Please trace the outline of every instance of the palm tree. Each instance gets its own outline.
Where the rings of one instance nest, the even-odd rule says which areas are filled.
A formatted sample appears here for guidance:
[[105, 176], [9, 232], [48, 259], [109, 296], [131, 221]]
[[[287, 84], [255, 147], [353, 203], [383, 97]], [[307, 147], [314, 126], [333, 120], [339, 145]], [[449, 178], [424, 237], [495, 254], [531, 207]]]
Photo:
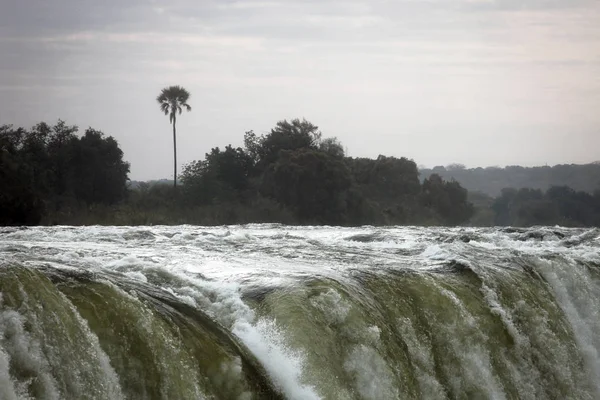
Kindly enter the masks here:
[[177, 161], [176, 138], [176, 117], [177, 113], [181, 114], [184, 107], [188, 112], [191, 111], [191, 106], [187, 104], [190, 94], [187, 90], [180, 86], [171, 86], [163, 89], [157, 98], [161, 111], [168, 115], [173, 126], [174, 165], [174, 187], [176, 187], [177, 179]]

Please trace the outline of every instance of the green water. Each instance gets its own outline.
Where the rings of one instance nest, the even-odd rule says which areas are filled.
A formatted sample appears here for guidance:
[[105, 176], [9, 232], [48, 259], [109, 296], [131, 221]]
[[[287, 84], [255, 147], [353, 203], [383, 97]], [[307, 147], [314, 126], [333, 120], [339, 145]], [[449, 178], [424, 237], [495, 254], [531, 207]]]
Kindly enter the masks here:
[[[574, 246], [564, 241], [526, 246], [496, 232], [474, 232], [495, 245], [477, 246], [463, 243], [443, 245], [439, 232], [429, 230], [413, 245], [387, 248], [375, 243], [343, 245], [348, 232], [308, 230], [306, 242], [287, 238], [270, 254], [265, 253], [263, 232], [199, 241], [153, 243], [146, 238], [113, 242], [100, 240], [115, 232], [75, 232], [66, 239], [47, 236], [18, 237], [18, 232], [6, 233], [0, 242], [5, 261], [0, 265], [0, 399], [471, 399], [600, 399], [600, 274], [593, 240]], [[328, 236], [339, 236], [331, 245], [325, 242]], [[567, 231], [576, 240], [583, 233]], [[205, 267], [195, 270], [194, 261]]]

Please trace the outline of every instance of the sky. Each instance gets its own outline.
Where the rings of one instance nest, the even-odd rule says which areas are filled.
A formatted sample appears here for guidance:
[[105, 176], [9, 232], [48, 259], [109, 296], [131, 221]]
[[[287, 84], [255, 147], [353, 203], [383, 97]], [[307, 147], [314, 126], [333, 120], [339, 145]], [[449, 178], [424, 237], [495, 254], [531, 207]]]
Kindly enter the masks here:
[[319, 127], [325, 137], [337, 136], [352, 157], [403, 156], [429, 167], [459, 162], [468, 166], [545, 165], [594, 162], [600, 158], [600, 0], [241, 0], [0, 0], [0, 123], [29, 127], [40, 121], [56, 122], [59, 118], [84, 130], [90, 126], [116, 138], [131, 166], [130, 178], [139, 180], [172, 178], [172, 133], [168, 118], [160, 112], [156, 98], [163, 86], [180, 85], [190, 90], [192, 111], [177, 118], [179, 166], [201, 158], [213, 147], [243, 146], [243, 132], [267, 133], [281, 119], [305, 118]]

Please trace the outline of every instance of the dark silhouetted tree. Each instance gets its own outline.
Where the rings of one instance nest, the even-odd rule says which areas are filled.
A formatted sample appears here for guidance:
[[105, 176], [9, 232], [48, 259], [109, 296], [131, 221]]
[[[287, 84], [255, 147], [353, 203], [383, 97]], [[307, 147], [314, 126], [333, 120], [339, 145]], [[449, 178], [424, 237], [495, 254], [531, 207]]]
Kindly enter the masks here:
[[468, 193], [466, 189], [462, 188], [458, 182], [454, 181], [446, 182], [437, 174], [432, 174], [429, 178], [425, 179], [422, 186], [421, 201], [424, 206], [430, 208], [440, 216], [443, 223], [449, 225], [455, 225], [463, 223], [467, 221], [473, 216], [474, 210], [473, 205], [468, 200]]
[[43, 123], [36, 124], [30, 131], [20, 128], [16, 130], [9, 126], [0, 126], [0, 224], [37, 224], [49, 213], [67, 214], [81, 205], [103, 204], [108, 205], [118, 203], [126, 197], [126, 187], [129, 164], [123, 161], [123, 153], [114, 139], [90, 128], [81, 138], [76, 135], [78, 128], [59, 121], [53, 126]]
[[218, 148], [213, 148], [210, 153], [207, 153], [204, 161], [195, 161], [185, 166], [182, 175], [182, 183], [184, 184], [186, 196], [192, 204], [208, 204], [235, 201], [244, 201], [247, 197], [246, 192], [249, 188], [249, 179], [254, 164], [251, 156], [242, 149], [228, 145], [223, 152]]
[[352, 159], [347, 157], [346, 162], [350, 168], [357, 187], [363, 197], [373, 202], [376, 208], [380, 210], [389, 224], [402, 224], [419, 219], [418, 198], [420, 190], [417, 167], [413, 161], [403, 158], [380, 156], [376, 159], [360, 158]]
[[346, 195], [352, 184], [352, 178], [349, 170], [342, 160], [323, 152], [309, 149], [301, 149], [296, 151], [282, 150], [276, 163], [270, 165], [263, 177], [261, 188], [263, 195], [273, 198], [295, 212], [300, 221], [334, 224], [341, 224], [346, 223], [347, 215]]
[[317, 150], [321, 139], [321, 134], [317, 126], [305, 120], [296, 119], [289, 121], [285, 120], [277, 122], [276, 126], [267, 135], [257, 136], [251, 131], [246, 133], [245, 140], [246, 151], [255, 159], [260, 171], [264, 171], [268, 165], [275, 162], [279, 155], [280, 151], [285, 150], [312, 149]]
[[116, 141], [111, 137], [104, 137], [102, 132], [89, 128], [79, 141], [72, 142], [73, 190], [77, 198], [88, 204], [115, 204], [126, 196], [126, 184], [130, 165], [122, 160], [123, 154]]
[[187, 90], [180, 86], [171, 86], [163, 89], [157, 98], [157, 100], [160, 105], [160, 109], [167, 115], [169, 115], [169, 120], [173, 127], [173, 140], [174, 162], [174, 188], [177, 184], [177, 157], [176, 134], [176, 122], [177, 114], [181, 114], [184, 107], [187, 111], [191, 111], [191, 106], [187, 104], [190, 94]]
[[33, 170], [26, 162], [21, 150], [26, 133], [22, 128], [14, 129], [8, 125], [0, 126], [0, 225], [30, 225], [39, 223], [43, 214], [43, 203], [39, 193], [35, 191], [33, 184]]
[[345, 156], [345, 152], [343, 147], [341, 143], [337, 138], [333, 137], [334, 138], [326, 138], [322, 140], [319, 144], [319, 149], [324, 152], [329, 154], [335, 157], [343, 158]]

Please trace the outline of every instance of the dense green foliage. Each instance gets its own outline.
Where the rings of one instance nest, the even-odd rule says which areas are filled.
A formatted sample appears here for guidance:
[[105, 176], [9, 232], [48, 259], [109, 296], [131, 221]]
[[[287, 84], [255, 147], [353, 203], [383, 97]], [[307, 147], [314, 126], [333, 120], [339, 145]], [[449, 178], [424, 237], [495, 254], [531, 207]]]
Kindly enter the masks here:
[[341, 143], [336, 138], [324, 138], [316, 126], [305, 120], [296, 119], [291, 121], [280, 121], [268, 134], [259, 136], [249, 130], [244, 137], [244, 148], [234, 148], [230, 145], [223, 150], [215, 147], [203, 160], [192, 162], [185, 167], [181, 177], [184, 187], [183, 200], [188, 206], [251, 205], [261, 204], [276, 208], [269, 216], [278, 216], [282, 213], [295, 223], [347, 225], [368, 224], [461, 224], [467, 222], [474, 210], [467, 200], [467, 193], [458, 183], [432, 179], [420, 185], [416, 164], [408, 159], [381, 156], [376, 159], [357, 159], [345, 157]]
[[499, 196], [503, 188], [528, 188], [546, 190], [553, 186], [568, 186], [578, 191], [585, 191], [591, 193], [600, 187], [600, 163], [580, 165], [563, 165], [536, 167], [509, 166], [505, 168], [492, 167], [467, 169], [458, 163], [446, 167], [440, 166], [430, 169], [421, 169], [421, 175], [423, 179], [434, 173], [440, 175], [443, 179], [450, 180], [454, 179], [469, 191], [480, 192], [493, 196]]
[[66, 125], [62, 120], [52, 127], [42, 122], [30, 130], [4, 125], [0, 127], [0, 224], [36, 224], [41, 222], [43, 217], [54, 219], [59, 222], [68, 214], [79, 208], [92, 208], [96, 206], [109, 206], [122, 201], [126, 195], [126, 184], [129, 165], [122, 160], [123, 154], [116, 141], [111, 137], [105, 137], [103, 133], [90, 128], [81, 136], [77, 136], [78, 127]]
[[[245, 133], [242, 147], [213, 148], [203, 159], [186, 164], [180, 177], [182, 184], [181, 190], [175, 190], [169, 181], [149, 183], [135, 182], [127, 190], [127, 176], [129, 168], [116, 141], [91, 128], [79, 136], [77, 127], [59, 121], [54, 127], [42, 122], [29, 130], [5, 125], [0, 127], [0, 225], [13, 224], [228, 224], [262, 222], [277, 222], [289, 224], [372, 225], [472, 225], [476, 226], [509, 225], [520, 226], [535, 225], [600, 226], [600, 191], [597, 185], [594, 194], [561, 186], [552, 186], [546, 191], [528, 188], [504, 188], [496, 199], [481, 191], [468, 192], [456, 179], [444, 180], [443, 174], [431, 173], [421, 181], [415, 162], [404, 158], [380, 156], [375, 159], [347, 157], [341, 143], [335, 138], [324, 138], [318, 127], [307, 121], [280, 121], [269, 133], [258, 136], [252, 130]], [[459, 166], [449, 170], [462, 171]], [[591, 166], [582, 166], [587, 172]]]
[[524, 188], [520, 189], [509, 188], [503, 189], [501, 194], [493, 203], [491, 207], [494, 212], [495, 217], [494, 224], [499, 225], [526, 226], [535, 225], [589, 226], [600, 226], [600, 190], [595, 191], [593, 195], [583, 191], [576, 191], [566, 186], [553, 186], [544, 193], [540, 190]]

